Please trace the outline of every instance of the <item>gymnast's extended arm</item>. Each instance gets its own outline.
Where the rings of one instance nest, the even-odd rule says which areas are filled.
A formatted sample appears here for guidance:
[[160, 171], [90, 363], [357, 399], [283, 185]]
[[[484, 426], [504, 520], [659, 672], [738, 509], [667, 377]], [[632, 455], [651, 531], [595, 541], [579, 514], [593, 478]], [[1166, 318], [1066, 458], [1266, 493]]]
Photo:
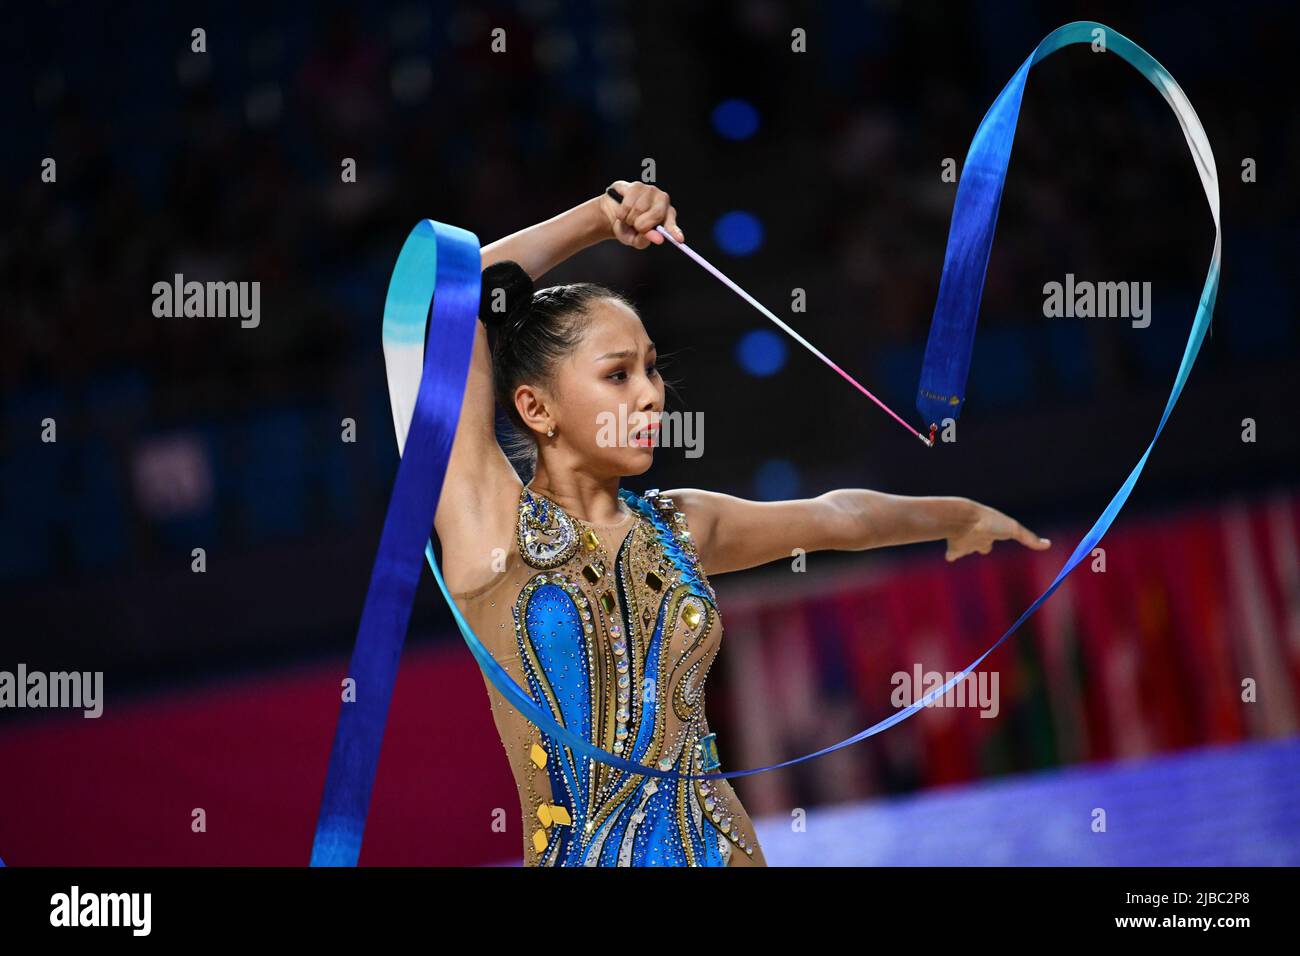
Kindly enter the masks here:
[[864, 489], [837, 489], [814, 498], [771, 502], [758, 502], [700, 489], [680, 489], [664, 492], [686, 516], [706, 575], [747, 569], [802, 552], [825, 550], [855, 551], [927, 541], [947, 540], [947, 560], [952, 561], [972, 552], [987, 554], [996, 540], [1012, 540], [1037, 551], [1046, 549], [1050, 544], [1007, 515], [966, 498], [901, 496]]

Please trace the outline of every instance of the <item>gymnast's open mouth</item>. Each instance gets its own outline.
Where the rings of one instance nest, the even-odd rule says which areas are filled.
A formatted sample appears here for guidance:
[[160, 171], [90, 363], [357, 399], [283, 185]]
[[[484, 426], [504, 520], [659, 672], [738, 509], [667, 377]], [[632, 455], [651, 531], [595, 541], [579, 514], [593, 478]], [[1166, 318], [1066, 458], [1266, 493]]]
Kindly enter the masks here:
[[656, 421], [651, 423], [647, 426], [634, 432], [629, 439], [629, 443], [633, 445], [650, 447], [656, 443], [660, 427], [660, 423]]

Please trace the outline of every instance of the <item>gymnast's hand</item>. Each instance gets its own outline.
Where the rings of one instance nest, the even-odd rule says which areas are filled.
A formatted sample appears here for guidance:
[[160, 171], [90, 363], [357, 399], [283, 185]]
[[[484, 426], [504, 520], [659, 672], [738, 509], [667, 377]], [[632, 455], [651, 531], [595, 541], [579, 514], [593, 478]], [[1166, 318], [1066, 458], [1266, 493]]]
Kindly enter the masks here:
[[676, 223], [676, 210], [670, 203], [669, 194], [652, 185], [640, 182], [620, 181], [611, 184], [623, 197], [621, 204], [605, 193], [600, 198], [600, 207], [610, 224], [613, 236], [622, 243], [638, 249], [645, 249], [651, 244], [663, 244], [666, 240], [655, 228], [661, 224], [680, 242], [685, 242], [684, 235]]
[[1001, 512], [976, 502], [971, 502], [971, 512], [958, 531], [948, 536], [946, 560], [951, 562], [971, 553], [989, 554], [994, 541], [1011, 539], [1034, 550], [1046, 550], [1050, 545], [1050, 541], [1035, 535], [1018, 522]]

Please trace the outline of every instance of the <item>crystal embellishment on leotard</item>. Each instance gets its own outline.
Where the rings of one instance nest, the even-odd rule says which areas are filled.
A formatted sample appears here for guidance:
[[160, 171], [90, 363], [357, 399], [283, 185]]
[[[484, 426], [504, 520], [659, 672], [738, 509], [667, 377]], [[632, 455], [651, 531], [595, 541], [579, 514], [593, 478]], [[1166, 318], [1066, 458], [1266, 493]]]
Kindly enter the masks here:
[[578, 544], [578, 531], [569, 515], [542, 496], [533, 494], [526, 486], [521, 495], [518, 511], [517, 536], [520, 553], [530, 566], [540, 569], [550, 569], [565, 563], [576, 551]]
[[[704, 720], [704, 686], [721, 626], [682, 513], [657, 494], [644, 498], [622, 490], [618, 496], [634, 516], [628, 535], [607, 544], [581, 519], [566, 515], [558, 504], [526, 489], [521, 495], [519, 545], [522, 563], [539, 569], [525, 581], [513, 603], [514, 638], [528, 693], [563, 725], [624, 758], [666, 770], [703, 774], [716, 767], [716, 748]], [[744, 839], [744, 813], [728, 785], [706, 786], [710, 781], [662, 780], [610, 769], [545, 736], [526, 746], [525, 776], [521, 777], [526, 862], [544, 866], [672, 865], [725, 866]]]
[[672, 498], [662, 495], [658, 489], [651, 489], [640, 498], [625, 491], [620, 492], [627, 504], [651, 522], [658, 534], [664, 553], [676, 570], [682, 583], [689, 586], [693, 594], [708, 601], [716, 606], [716, 594], [700, 568], [699, 556], [687, 526], [685, 514], [677, 510]]

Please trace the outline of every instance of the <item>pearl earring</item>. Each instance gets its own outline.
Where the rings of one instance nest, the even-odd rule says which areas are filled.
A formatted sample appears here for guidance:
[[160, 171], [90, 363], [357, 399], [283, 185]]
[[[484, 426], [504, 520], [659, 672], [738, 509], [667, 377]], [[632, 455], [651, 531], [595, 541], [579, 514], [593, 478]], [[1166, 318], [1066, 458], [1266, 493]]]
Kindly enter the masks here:
[[553, 438], [555, 434], [553, 427], [549, 427], [547, 433], [547, 438]]

